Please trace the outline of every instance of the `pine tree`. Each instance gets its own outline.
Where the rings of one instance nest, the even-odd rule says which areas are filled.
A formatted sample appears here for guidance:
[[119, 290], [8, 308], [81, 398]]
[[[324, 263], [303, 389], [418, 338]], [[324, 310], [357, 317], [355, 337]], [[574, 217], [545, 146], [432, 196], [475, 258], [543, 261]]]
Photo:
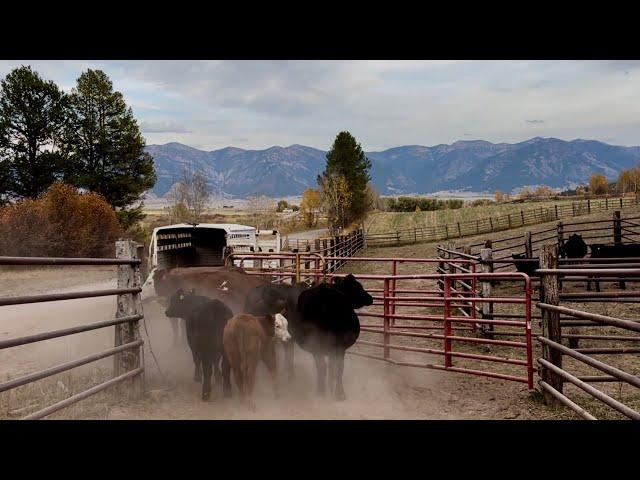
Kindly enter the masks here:
[[327, 156], [326, 169], [318, 179], [318, 183], [322, 186], [324, 178], [332, 176], [342, 176], [346, 181], [350, 195], [349, 203], [345, 209], [345, 220], [349, 222], [361, 218], [367, 211], [367, 184], [370, 179], [368, 171], [371, 167], [371, 162], [365, 155], [360, 145], [349, 132], [343, 131], [338, 134]]
[[139, 200], [143, 192], [154, 186], [156, 179], [152, 157], [144, 151], [145, 143], [131, 109], [127, 106], [121, 93], [113, 90], [112, 82], [103, 71], [87, 69], [77, 80], [77, 84], [70, 95], [69, 121], [64, 144], [65, 152], [72, 161], [73, 169], [66, 174], [76, 186], [85, 188], [103, 195], [114, 209], [119, 210], [121, 220], [134, 221], [131, 217], [139, 218], [140, 208], [126, 211], [126, 207]]
[[0, 198], [35, 198], [44, 192], [57, 179], [61, 178], [64, 165], [63, 158], [58, 148], [58, 141], [65, 123], [65, 106], [68, 98], [53, 82], [44, 80], [27, 65], [12, 70], [0, 83]]

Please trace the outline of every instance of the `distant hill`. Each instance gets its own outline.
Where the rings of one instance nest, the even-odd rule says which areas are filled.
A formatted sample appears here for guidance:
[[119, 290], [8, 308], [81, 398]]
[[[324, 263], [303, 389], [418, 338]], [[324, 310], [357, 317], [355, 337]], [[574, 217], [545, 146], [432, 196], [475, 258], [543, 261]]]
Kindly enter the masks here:
[[[564, 187], [586, 182], [591, 174], [600, 173], [613, 180], [621, 170], [640, 163], [640, 147], [621, 147], [590, 140], [565, 141], [553, 138], [537, 137], [523, 142], [512, 144], [481, 141], [459, 141], [450, 145], [422, 146], [403, 146], [366, 154], [372, 161], [372, 181], [381, 194], [428, 193], [447, 190], [459, 190], [479, 192], [498, 190], [508, 191], [527, 185], [547, 185], [551, 187]], [[148, 145], [147, 150], [154, 158], [158, 181], [151, 193], [164, 196], [179, 177], [183, 164], [188, 163], [205, 171], [216, 194], [243, 197], [256, 193], [276, 197], [301, 194], [306, 188], [315, 187], [317, 175], [324, 169], [326, 152], [306, 146], [273, 147], [263, 150], [246, 150], [232, 147], [206, 152], [176, 142], [163, 145]]]

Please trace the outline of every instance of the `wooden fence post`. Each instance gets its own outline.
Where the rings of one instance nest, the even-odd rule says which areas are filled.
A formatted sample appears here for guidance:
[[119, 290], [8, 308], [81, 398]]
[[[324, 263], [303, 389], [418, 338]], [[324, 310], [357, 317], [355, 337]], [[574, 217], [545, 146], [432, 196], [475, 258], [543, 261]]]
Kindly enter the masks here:
[[489, 217], [491, 232], [493, 232], [494, 231], [493, 222], [491, 217]]
[[561, 220], [557, 225], [557, 242], [559, 250], [563, 245], [564, 243], [563, 228], [563, 223]]
[[520, 215], [521, 213], [522, 226], [526, 225], [525, 224], [525, 221], [524, 212], [521, 208]]
[[614, 244], [618, 245], [622, 243], [622, 227], [621, 222], [620, 211], [614, 211], [613, 216], [613, 230]]
[[[493, 263], [488, 263], [486, 262], [492, 260], [491, 240], [487, 240], [485, 243], [485, 248], [480, 250], [481, 268], [482, 273], [493, 273]], [[493, 319], [493, 302], [484, 302], [482, 305], [481, 318], [490, 320]], [[481, 297], [486, 298], [491, 297], [491, 280], [482, 278], [481, 283]], [[482, 325], [482, 332], [484, 337], [492, 339], [493, 337], [494, 324]]]
[[592, 213], [591, 212], [590, 199], [587, 199], [587, 206], [588, 214]]
[[479, 219], [476, 219], [476, 234], [479, 234], [480, 233], [479, 228]]
[[508, 225], [509, 229], [512, 228], [511, 215], [512, 214], [508, 214]]
[[[475, 308], [473, 303], [469, 301], [469, 307], [464, 308], [470, 318], [473, 314], [472, 309]], [[471, 246], [463, 246], [462, 249], [464, 254], [471, 255]], [[473, 287], [473, 279], [468, 279], [464, 282], [470, 286], [468, 287]], [[471, 292], [473, 288], [468, 288], [463, 285], [463, 291], [467, 292]], [[470, 296], [475, 296], [476, 292], [472, 292]], [[477, 327], [474, 325], [474, 329]], [[470, 265], [465, 265], [468, 267]], [[467, 295], [464, 296], [467, 297]]]
[[528, 258], [532, 258], [533, 256], [533, 250], [532, 246], [531, 233], [530, 231], [526, 231], [525, 233], [524, 231], [524, 239], [525, 257]]
[[[142, 346], [121, 352], [114, 355], [114, 377], [124, 374], [141, 366]], [[142, 286], [141, 275], [139, 265], [126, 264], [118, 266], [117, 288], [137, 288]], [[117, 295], [117, 305], [116, 318], [142, 314], [140, 293]], [[139, 321], [134, 321], [121, 324], [115, 326], [114, 347], [140, 340]], [[137, 259], [136, 242], [129, 240], [120, 240], [115, 243], [117, 259]], [[140, 398], [143, 393], [144, 385], [142, 375], [138, 375], [129, 382], [122, 383], [120, 392], [124, 394], [124, 388], [129, 384], [134, 389], [128, 389], [129, 397]]]
[[449, 239], [448, 226], [449, 225], [445, 223], [445, 236], [447, 240]]
[[[561, 343], [561, 326], [558, 312], [542, 309], [542, 336], [557, 343]], [[555, 306], [559, 305], [559, 299], [558, 276], [551, 274], [542, 274], [541, 283], [541, 302]], [[542, 269], [558, 269], [558, 245], [543, 245], [540, 257], [540, 264]], [[564, 391], [562, 378], [553, 372], [541, 366], [539, 372], [541, 379], [560, 392]], [[542, 357], [557, 367], [562, 369], [562, 353], [544, 344], [542, 346]], [[556, 402], [555, 398], [545, 390], [543, 390], [544, 399], [546, 404], [552, 404]]]
[[555, 219], [558, 220], [558, 205], [556, 204], [554, 205], [555, 209]]
[[460, 239], [462, 237], [460, 223], [461, 222], [457, 222], [458, 231], [458, 235]]

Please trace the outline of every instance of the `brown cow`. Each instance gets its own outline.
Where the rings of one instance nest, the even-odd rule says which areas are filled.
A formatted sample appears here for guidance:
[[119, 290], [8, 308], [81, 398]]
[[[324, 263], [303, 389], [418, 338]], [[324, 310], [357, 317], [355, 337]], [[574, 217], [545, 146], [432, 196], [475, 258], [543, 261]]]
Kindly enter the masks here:
[[247, 314], [239, 314], [229, 320], [224, 329], [223, 336], [223, 344], [227, 361], [223, 363], [223, 376], [229, 377], [229, 369], [232, 370], [242, 403], [247, 403], [250, 409], [255, 411], [254, 387], [257, 364], [260, 359], [264, 362], [270, 374], [274, 390], [277, 395], [276, 361], [274, 343], [274, 337], [284, 342], [290, 341], [291, 337], [288, 331], [286, 318], [279, 314], [273, 315], [256, 316]]
[[[217, 267], [210, 266], [206, 267], [180, 267], [169, 269], [158, 269], [153, 274], [152, 281], [156, 295], [168, 300], [177, 290], [190, 291], [194, 289], [201, 295], [221, 301], [231, 309], [234, 314], [242, 313], [246, 296], [251, 289], [269, 283], [268, 277], [247, 274], [244, 269], [233, 266], [221, 266]], [[174, 338], [174, 344], [178, 339], [178, 319], [171, 319], [173, 324]]]

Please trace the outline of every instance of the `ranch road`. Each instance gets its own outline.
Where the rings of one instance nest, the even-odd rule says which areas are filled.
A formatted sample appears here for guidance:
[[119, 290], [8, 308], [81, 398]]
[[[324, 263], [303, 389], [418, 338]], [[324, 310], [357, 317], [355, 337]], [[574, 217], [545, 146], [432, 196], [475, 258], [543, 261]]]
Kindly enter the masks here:
[[[111, 403], [105, 418], [116, 419], [470, 419], [541, 418], [540, 406], [530, 400], [525, 389], [517, 400], [513, 398], [513, 389], [500, 389], [501, 381], [422, 369], [389, 365], [376, 361], [347, 355], [344, 380], [347, 400], [340, 403], [314, 395], [315, 371], [311, 355], [296, 348], [295, 360], [297, 376], [291, 385], [282, 377], [280, 398], [275, 399], [264, 365], [259, 366], [256, 390], [257, 411], [253, 413], [239, 405], [236, 398], [222, 399], [218, 386], [209, 402], [200, 401], [200, 386], [192, 381], [193, 365], [185, 339], [173, 346], [171, 325], [156, 302], [145, 303], [144, 310], [149, 338], [141, 324], [141, 333], [145, 343], [146, 386], [148, 393], [142, 401], [119, 399]], [[112, 318], [115, 313], [115, 297], [96, 298], [0, 307], [0, 338], [4, 339]], [[113, 328], [108, 328], [0, 351], [0, 362], [3, 380], [113, 347]], [[45, 269], [5, 269], [0, 272], [0, 291], [2, 296], [111, 288], [116, 286], [115, 267], [57, 267]], [[72, 371], [75, 376], [97, 366], [110, 368], [112, 360], [108, 358]], [[165, 376], [160, 374], [151, 354], [150, 345]], [[278, 349], [278, 362], [282, 363], [282, 351]], [[92, 402], [91, 397], [81, 403]]]

